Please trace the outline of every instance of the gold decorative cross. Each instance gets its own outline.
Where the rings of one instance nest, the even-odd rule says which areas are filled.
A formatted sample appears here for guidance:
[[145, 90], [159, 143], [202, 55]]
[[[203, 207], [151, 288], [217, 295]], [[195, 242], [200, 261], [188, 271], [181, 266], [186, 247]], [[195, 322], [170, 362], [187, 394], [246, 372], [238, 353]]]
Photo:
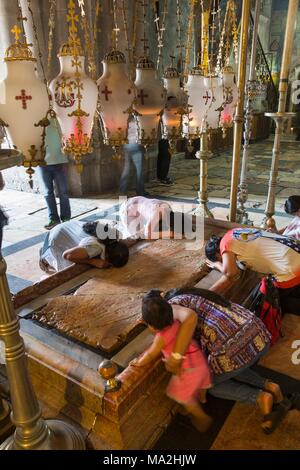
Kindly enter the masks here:
[[11, 30], [11, 31], [15, 36], [15, 43], [18, 44], [20, 35], [21, 31], [22, 32], [20, 28], [16, 25], [14, 25], [14, 26]]

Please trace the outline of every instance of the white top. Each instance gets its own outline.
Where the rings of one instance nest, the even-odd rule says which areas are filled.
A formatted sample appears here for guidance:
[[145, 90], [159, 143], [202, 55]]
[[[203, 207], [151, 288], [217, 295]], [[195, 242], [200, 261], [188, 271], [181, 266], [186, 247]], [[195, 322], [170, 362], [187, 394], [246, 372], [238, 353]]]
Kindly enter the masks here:
[[97, 238], [92, 236], [87, 236], [86, 232], [82, 229], [83, 223], [76, 220], [72, 220], [67, 222], [60, 224], [55, 227], [48, 233], [41, 251], [41, 259], [43, 259], [53, 268], [57, 271], [62, 270], [72, 265], [73, 263], [63, 258], [63, 253], [67, 250], [80, 246], [85, 247], [92, 247], [92, 256], [100, 255], [101, 259], [105, 259], [105, 246], [99, 242]]
[[127, 136], [129, 145], [130, 144], [135, 144], [137, 143], [138, 135], [138, 131], [137, 122], [135, 118], [133, 117], [131, 117], [128, 124], [128, 136]]
[[296, 216], [292, 221], [286, 228], [283, 234], [283, 235], [300, 240], [300, 217], [298, 216]]
[[122, 227], [121, 231], [126, 233], [128, 237], [151, 238], [151, 232], [158, 231], [158, 222], [163, 219], [171, 209], [171, 207], [167, 202], [156, 199], [150, 199], [140, 196], [135, 196], [137, 197], [130, 198], [121, 205], [119, 214]]

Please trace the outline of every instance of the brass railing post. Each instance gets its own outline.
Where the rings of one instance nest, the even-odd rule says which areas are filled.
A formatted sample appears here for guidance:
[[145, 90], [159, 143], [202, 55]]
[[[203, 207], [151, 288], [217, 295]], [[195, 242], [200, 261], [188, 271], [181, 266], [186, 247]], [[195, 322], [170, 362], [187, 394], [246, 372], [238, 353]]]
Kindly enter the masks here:
[[208, 145], [208, 134], [206, 130], [201, 133], [200, 140], [200, 151], [196, 152], [196, 156], [200, 161], [200, 189], [198, 194], [199, 202], [198, 208], [196, 209], [195, 214], [199, 216], [206, 217], [214, 218], [213, 215], [207, 206], [208, 202], [208, 192], [207, 188], [208, 184], [207, 182], [208, 178], [208, 160], [211, 155]]
[[238, 199], [237, 222], [249, 225], [253, 225], [249, 218], [245, 207], [248, 197], [248, 165], [249, 149], [253, 116], [253, 101], [256, 96], [256, 92], [258, 83], [256, 77], [256, 69], [255, 71], [257, 53], [259, 20], [261, 7], [261, 0], [256, 0], [252, 42], [250, 67], [249, 74], [246, 90], [247, 97], [244, 136], [244, 145], [242, 159], [240, 182], [238, 190]]
[[234, 135], [233, 158], [231, 182], [230, 207], [229, 220], [232, 222], [236, 222], [238, 185], [239, 174], [240, 158], [242, 144], [242, 140], [244, 117], [244, 106], [245, 92], [246, 72], [248, 41], [248, 34], [250, 14], [251, 0], [243, 0], [240, 40], [239, 59], [238, 81], [239, 97], [234, 122]]
[[0, 254], [0, 339], [5, 343], [5, 359], [11, 399], [12, 409], [12, 420], [16, 427], [14, 434], [5, 440], [0, 447], [0, 450], [34, 450], [85, 449], [85, 444], [80, 432], [67, 423], [57, 420], [48, 420], [47, 422], [42, 418], [41, 410], [32, 386], [27, 367], [24, 343], [19, 331], [19, 321], [13, 309], [6, 276], [6, 262]]
[[279, 98], [278, 113], [266, 113], [266, 116], [271, 117], [276, 122], [276, 127], [271, 166], [268, 195], [264, 219], [261, 226], [264, 228], [275, 228], [275, 221], [273, 217], [275, 210], [275, 200], [276, 196], [275, 191], [277, 184], [278, 169], [281, 152], [281, 139], [284, 129], [284, 122], [295, 114], [286, 112], [286, 108], [288, 89], [290, 67], [292, 55], [292, 50], [295, 28], [295, 24], [297, 19], [299, 0], [289, 0], [283, 53], [280, 79], [279, 86]]

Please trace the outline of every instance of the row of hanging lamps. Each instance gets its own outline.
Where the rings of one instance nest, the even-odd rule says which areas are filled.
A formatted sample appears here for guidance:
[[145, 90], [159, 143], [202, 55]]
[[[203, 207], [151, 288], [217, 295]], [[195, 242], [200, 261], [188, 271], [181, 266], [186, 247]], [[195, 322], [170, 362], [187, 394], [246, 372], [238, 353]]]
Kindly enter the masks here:
[[29, 176], [30, 185], [32, 186], [32, 176], [34, 172], [33, 168], [44, 163], [44, 127], [48, 124], [47, 117], [49, 109], [49, 99], [47, 90], [44, 84], [36, 74], [36, 61], [30, 49], [31, 44], [27, 44], [24, 31], [20, 40], [22, 30], [19, 26], [15, 25], [11, 31], [15, 36], [15, 43], [10, 46], [6, 51], [6, 56], [4, 60], [6, 65], [6, 77], [0, 84], [0, 117], [1, 121], [7, 128], [7, 132], [9, 139], [15, 148], [19, 149], [23, 155], [23, 164], [27, 169], [26, 171]]
[[73, 156], [76, 164], [77, 169], [80, 173], [83, 168], [81, 161], [81, 156], [92, 152], [91, 139], [91, 135], [94, 117], [96, 110], [98, 93], [97, 86], [93, 80], [87, 76], [84, 69], [85, 61], [84, 54], [78, 36], [78, 16], [75, 10], [75, 4], [73, 0], [69, 0], [68, 7], [67, 21], [69, 24], [69, 35], [68, 42], [62, 45], [58, 54], [60, 65], [60, 71], [57, 77], [52, 80], [49, 86], [53, 101], [53, 108], [56, 113], [62, 134], [62, 147], [64, 152]]

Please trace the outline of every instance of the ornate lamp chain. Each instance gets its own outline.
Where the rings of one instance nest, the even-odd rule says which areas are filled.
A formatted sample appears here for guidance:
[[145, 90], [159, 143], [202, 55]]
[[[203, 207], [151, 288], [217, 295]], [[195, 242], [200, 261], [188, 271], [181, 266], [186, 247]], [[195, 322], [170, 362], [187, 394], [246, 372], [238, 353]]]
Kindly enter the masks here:
[[165, 25], [166, 14], [168, 13], [168, 0], [164, 0], [164, 3], [162, 15], [162, 22], [160, 25], [160, 16], [158, 16], [158, 13], [154, 4], [154, 8], [155, 20], [154, 20], [156, 27], [157, 35], [158, 53], [156, 67], [158, 71], [160, 66], [162, 56], [163, 42], [165, 30], [166, 30]]
[[113, 0], [113, 15], [114, 27], [112, 33], [112, 39], [113, 47], [116, 51], [118, 48], [118, 38], [120, 31], [117, 20], [117, 0]]
[[184, 46], [183, 42], [182, 33], [181, 18], [182, 14], [180, 6], [180, 0], [176, 0], [176, 8], [177, 26], [176, 30], [177, 34], [177, 43], [176, 48], [179, 49], [179, 59], [180, 69], [180, 73], [182, 73], [183, 59], [183, 50]]
[[192, 42], [194, 26], [194, 9], [196, 2], [196, 0], [189, 0], [189, 9], [188, 24], [187, 33], [185, 54], [184, 69], [184, 79], [187, 80], [188, 75], [189, 71], [190, 61], [192, 46]]
[[101, 31], [99, 27], [98, 26], [99, 22], [99, 18], [101, 10], [100, 0], [97, 0], [95, 10], [95, 18], [93, 28], [93, 36], [95, 43], [97, 40], [97, 33]]
[[51, 74], [52, 58], [53, 42], [53, 38], [55, 27], [55, 20], [56, 4], [56, 0], [50, 0], [50, 7], [48, 25], [49, 30], [48, 39], [48, 52], [47, 67], [48, 77], [50, 78]]
[[38, 56], [40, 65], [42, 72], [43, 77], [43, 81], [45, 85], [49, 102], [49, 109], [52, 109], [51, 101], [50, 100], [49, 93], [45, 71], [42, 59], [42, 55], [38, 38], [37, 30], [32, 9], [31, 6], [31, 0], [27, 0], [28, 7], [28, 11], [29, 11], [31, 16], [34, 34], [35, 39], [38, 51]]
[[18, 15], [17, 19], [21, 27], [22, 32], [24, 40], [23, 38], [23, 42], [26, 43], [27, 43], [25, 31], [24, 24], [25, 21], [27, 21], [27, 17], [23, 17], [22, 8], [20, 2], [20, 0], [18, 0], [18, 4], [19, 16]]
[[148, 1], [146, 0], [142, 0], [143, 12], [143, 36], [142, 40], [143, 42], [144, 56], [147, 56], [147, 49], [149, 48], [147, 45], [148, 40], [146, 36], [147, 36], [146, 33], [147, 18], [146, 13], [148, 5]]
[[[213, 0], [212, 20], [212, 23], [210, 27], [210, 61], [211, 67], [215, 67], [216, 65], [217, 47], [216, 49], [217, 41], [217, 37], [216, 33], [218, 16], [220, 19], [220, 14], [221, 10], [219, 2], [219, 0]], [[219, 33], [220, 35], [220, 31], [219, 29]], [[219, 25], [220, 27], [220, 22]]]
[[227, 28], [229, 28], [228, 20], [229, 16], [229, 0], [227, 3], [226, 9], [223, 26], [220, 39], [219, 46], [219, 52], [218, 50], [216, 69], [216, 73], [220, 74], [225, 64], [225, 62], [223, 58], [223, 48], [225, 44], [225, 40], [226, 32]]
[[122, 0], [122, 14], [124, 26], [125, 39], [127, 44], [127, 49], [129, 64], [130, 68], [132, 68], [133, 62], [133, 54], [132, 47], [129, 40], [129, 37], [128, 24], [126, 11], [128, 14], [128, 8], [126, 8], [125, 4], [125, 0]]
[[136, 0], [135, 3], [134, 7], [133, 24], [132, 44], [132, 48], [131, 46], [133, 58], [133, 62], [136, 62], [137, 58], [137, 50], [136, 52], [137, 44], [137, 27], [139, 20], [139, 4], [140, 2]]
[[96, 71], [95, 54], [94, 45], [91, 38], [91, 29], [85, 13], [85, 9], [84, 0], [78, 0], [78, 4], [80, 9], [81, 15], [81, 28], [83, 32], [84, 36], [85, 50], [88, 60], [88, 68], [90, 76], [95, 80], [96, 78]]

